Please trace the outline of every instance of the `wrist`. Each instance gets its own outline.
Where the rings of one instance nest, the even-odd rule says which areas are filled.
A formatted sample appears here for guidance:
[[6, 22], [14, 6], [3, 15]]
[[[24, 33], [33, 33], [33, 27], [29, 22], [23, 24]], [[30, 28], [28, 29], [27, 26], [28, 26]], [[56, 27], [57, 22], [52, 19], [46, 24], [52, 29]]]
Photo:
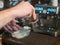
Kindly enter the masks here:
[[15, 9], [14, 11], [14, 8], [10, 8], [9, 10], [10, 14], [13, 18], [16, 18], [17, 17], [15, 13], [17, 12], [14, 13]]
[[[15, 7], [11, 8], [11, 10], [13, 14], [15, 17], [23, 17], [26, 12], [24, 12], [24, 9], [22, 9], [22, 7], [19, 6], [19, 9], [18, 6], [17, 7], [15, 6]], [[23, 12], [24, 12], [24, 13]]]

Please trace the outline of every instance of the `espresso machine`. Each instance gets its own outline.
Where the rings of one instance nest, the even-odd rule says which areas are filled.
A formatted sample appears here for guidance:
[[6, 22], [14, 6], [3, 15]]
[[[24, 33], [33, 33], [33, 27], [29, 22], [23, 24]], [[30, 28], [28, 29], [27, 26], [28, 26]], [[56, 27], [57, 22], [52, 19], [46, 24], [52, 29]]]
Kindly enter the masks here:
[[[60, 12], [60, 7], [58, 6], [58, 4], [56, 4], [56, 3], [58, 3], [58, 2], [55, 3], [53, 2], [54, 0], [53, 0], [51, 5], [48, 5], [48, 4], [44, 4], [43, 5], [39, 3], [35, 5], [35, 9], [37, 14], [37, 22], [34, 23], [32, 24], [32, 28], [34, 32], [37, 32], [41, 34], [47, 34], [47, 35], [51, 35], [51, 36], [57, 37], [58, 35], [60, 35], [60, 15], [59, 15], [59, 12]], [[54, 1], [57, 1], [57, 0]], [[55, 4], [56, 4], [56, 5]]]

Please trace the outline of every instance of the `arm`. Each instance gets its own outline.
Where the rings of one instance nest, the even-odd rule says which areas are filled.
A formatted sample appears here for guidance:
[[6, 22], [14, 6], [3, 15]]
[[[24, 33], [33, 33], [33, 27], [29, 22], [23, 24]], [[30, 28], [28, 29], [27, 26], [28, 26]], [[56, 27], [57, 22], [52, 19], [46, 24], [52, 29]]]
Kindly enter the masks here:
[[1, 11], [0, 14], [0, 28], [1, 28], [9, 22], [15, 18], [15, 16], [13, 14], [11, 9], [6, 9], [8, 10]]
[[35, 10], [34, 8], [30, 3], [26, 2], [21, 2], [21, 3], [14, 7], [0, 12], [0, 28], [1, 28], [12, 20], [17, 17], [23, 17], [28, 16], [32, 16], [35, 21], [36, 17]]

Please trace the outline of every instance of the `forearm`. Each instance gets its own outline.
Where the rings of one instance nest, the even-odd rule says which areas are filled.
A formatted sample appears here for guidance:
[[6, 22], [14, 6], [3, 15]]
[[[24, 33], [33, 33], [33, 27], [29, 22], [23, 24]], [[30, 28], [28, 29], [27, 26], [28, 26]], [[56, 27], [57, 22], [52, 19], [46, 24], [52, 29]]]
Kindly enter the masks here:
[[32, 16], [35, 21], [36, 17], [35, 10], [34, 8], [30, 3], [26, 2], [21, 2], [21, 3], [14, 7], [0, 12], [0, 28], [7, 24], [8, 23], [16, 17], [23, 17], [28, 16]]
[[0, 28], [1, 28], [8, 23], [15, 18], [11, 10], [9, 9], [5, 10], [0, 12]]

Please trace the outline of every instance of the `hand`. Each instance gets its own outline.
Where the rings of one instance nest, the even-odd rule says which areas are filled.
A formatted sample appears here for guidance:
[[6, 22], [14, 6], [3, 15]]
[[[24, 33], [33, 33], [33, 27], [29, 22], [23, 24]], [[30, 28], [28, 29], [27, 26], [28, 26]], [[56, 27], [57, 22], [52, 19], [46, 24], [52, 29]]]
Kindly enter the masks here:
[[15, 31], [20, 30], [23, 28], [21, 27], [17, 24], [15, 24], [19, 21], [14, 20], [12, 21], [3, 27], [7, 32], [12, 33]]
[[34, 7], [28, 2], [22, 2], [16, 6], [12, 8], [12, 10], [14, 14], [14, 16], [19, 17], [23, 17], [30, 16], [34, 19], [32, 20], [36, 20], [36, 16]]

